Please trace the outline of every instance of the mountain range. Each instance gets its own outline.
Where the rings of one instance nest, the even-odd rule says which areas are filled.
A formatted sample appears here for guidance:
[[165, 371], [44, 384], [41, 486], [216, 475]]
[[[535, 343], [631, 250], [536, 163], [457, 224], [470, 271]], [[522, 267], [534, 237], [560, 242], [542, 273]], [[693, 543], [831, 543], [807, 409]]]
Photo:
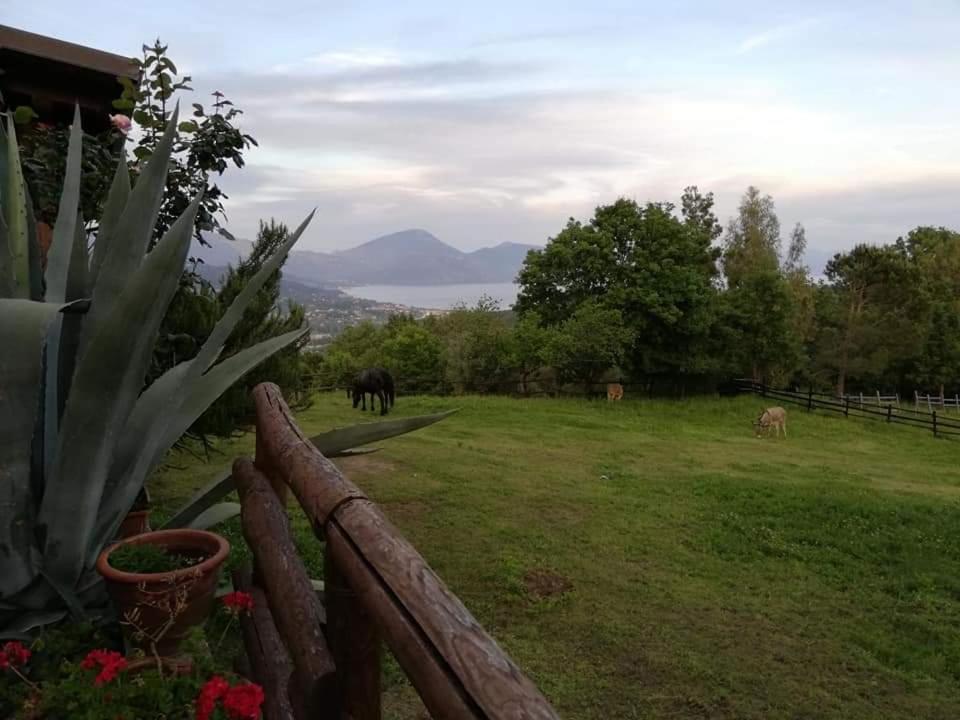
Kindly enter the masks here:
[[[537, 246], [506, 242], [471, 252], [463, 252], [445, 243], [424, 229], [411, 229], [382, 236], [351, 249], [327, 253], [307, 250], [296, 250], [291, 253], [283, 269], [285, 278], [316, 287], [345, 287], [363, 285], [439, 285], [477, 283], [498, 283], [514, 281], [528, 252]], [[235, 263], [250, 251], [251, 242], [242, 240], [231, 241], [212, 235], [207, 238], [212, 247], [195, 246], [191, 254], [204, 260], [211, 270]]]

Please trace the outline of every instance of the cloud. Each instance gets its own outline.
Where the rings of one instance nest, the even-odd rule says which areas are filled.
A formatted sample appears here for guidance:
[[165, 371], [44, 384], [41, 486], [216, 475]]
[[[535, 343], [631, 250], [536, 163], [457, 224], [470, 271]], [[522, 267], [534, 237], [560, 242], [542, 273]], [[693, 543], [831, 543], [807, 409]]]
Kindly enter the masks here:
[[[292, 224], [316, 204], [321, 212], [301, 244], [308, 249], [344, 248], [405, 227], [424, 227], [465, 250], [504, 241], [542, 242], [560, 230], [568, 217], [589, 218], [594, 207], [622, 195], [640, 200], [677, 201], [684, 186], [694, 184], [716, 193], [718, 214], [723, 222], [735, 212], [740, 195], [750, 183], [775, 196], [785, 229], [798, 220], [807, 224], [812, 266], [818, 266], [835, 251], [861, 241], [888, 241], [920, 221], [931, 204], [909, 187], [925, 188], [950, 165], [960, 165], [960, 144], [937, 118], [899, 122], [882, 116], [813, 107], [777, 94], [727, 88], [663, 91], [635, 89], [597, 90], [548, 85], [537, 64], [450, 57], [441, 60], [372, 51], [366, 56], [349, 51], [346, 58], [307, 59], [286, 72], [237, 73], [208, 79], [231, 89], [231, 96], [244, 110], [243, 127], [261, 142], [243, 171], [231, 171], [222, 184], [228, 192], [231, 230], [250, 238], [260, 217], [275, 216]], [[884, 204], [874, 216], [867, 208]]]
[[744, 39], [737, 47], [736, 54], [745, 54], [759, 48], [764, 47], [796, 35], [819, 24], [821, 20], [817, 18], [809, 18], [802, 20], [778, 25], [753, 34]]

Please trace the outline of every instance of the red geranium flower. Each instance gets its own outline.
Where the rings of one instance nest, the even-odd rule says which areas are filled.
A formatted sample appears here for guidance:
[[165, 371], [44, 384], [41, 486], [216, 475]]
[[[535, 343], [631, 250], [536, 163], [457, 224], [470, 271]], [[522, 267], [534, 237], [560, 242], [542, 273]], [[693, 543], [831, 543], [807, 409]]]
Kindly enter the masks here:
[[218, 700], [224, 696], [229, 689], [229, 684], [225, 679], [219, 676], [214, 676], [202, 687], [196, 701], [196, 720], [209, 720], [215, 710]]
[[97, 649], [89, 652], [81, 663], [81, 667], [85, 669], [92, 669], [101, 668], [94, 680], [94, 684], [98, 687], [115, 679], [120, 671], [126, 669], [127, 661], [119, 652], [102, 649]]
[[260, 716], [260, 708], [264, 700], [264, 692], [260, 686], [252, 683], [245, 683], [229, 689], [223, 700], [223, 705], [231, 720], [257, 720]]
[[254, 604], [252, 595], [248, 593], [240, 591], [234, 591], [223, 596], [223, 604], [231, 614], [238, 615], [244, 612], [248, 612], [252, 611]]
[[0, 669], [6, 669], [10, 667], [14, 667], [21, 666], [27, 663], [31, 655], [31, 651], [18, 641], [10, 641], [5, 643], [0, 651]]

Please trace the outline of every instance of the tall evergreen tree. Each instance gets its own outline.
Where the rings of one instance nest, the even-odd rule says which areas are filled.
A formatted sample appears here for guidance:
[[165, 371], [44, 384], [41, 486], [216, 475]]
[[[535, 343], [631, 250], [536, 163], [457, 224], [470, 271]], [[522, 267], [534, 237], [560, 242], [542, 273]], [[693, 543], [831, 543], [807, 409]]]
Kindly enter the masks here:
[[[281, 389], [287, 402], [293, 407], [305, 407], [309, 402], [307, 369], [299, 353], [310, 338], [305, 338], [277, 353], [258, 366], [228, 390], [191, 428], [191, 433], [201, 436], [212, 435], [228, 435], [253, 420], [254, 408], [250, 392], [255, 385], [264, 381], [276, 383]], [[305, 312], [302, 306], [290, 301], [282, 308], [280, 301], [281, 272], [278, 268], [267, 280], [247, 309], [224, 349], [221, 361], [258, 342], [302, 327], [305, 322]], [[223, 281], [214, 298], [218, 314], [224, 313], [250, 278], [258, 272], [263, 264], [288, 237], [288, 227], [271, 220], [267, 224], [261, 221], [257, 238], [250, 255], [235, 267], [229, 267]]]

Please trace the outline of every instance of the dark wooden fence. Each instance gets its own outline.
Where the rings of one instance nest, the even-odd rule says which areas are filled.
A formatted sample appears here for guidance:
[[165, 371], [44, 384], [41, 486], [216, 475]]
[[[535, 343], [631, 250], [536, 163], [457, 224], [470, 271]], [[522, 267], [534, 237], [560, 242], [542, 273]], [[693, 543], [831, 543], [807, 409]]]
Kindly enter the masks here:
[[[234, 574], [237, 587], [253, 592], [258, 608], [241, 622], [253, 676], [268, 694], [263, 713], [266, 720], [321, 718], [375, 720], [381, 717], [381, 645], [389, 647], [434, 719], [557, 718], [555, 710], [383, 514], [337, 467], [320, 453], [298, 427], [277, 387], [267, 383], [256, 386], [256, 461], [240, 458], [234, 464], [234, 475], [241, 500], [243, 532], [254, 558], [254, 567]], [[314, 589], [292, 540], [286, 508], [290, 489], [325, 547], [323, 601]]]
[[884, 406], [873, 406], [861, 403], [850, 395], [842, 398], [811, 391], [805, 393], [771, 388], [764, 384], [744, 379], [737, 381], [743, 391], [755, 393], [769, 399], [799, 405], [810, 411], [818, 410], [890, 423], [903, 425], [931, 432], [937, 437], [960, 437], [960, 421], [946, 418], [935, 411], [929, 413], [895, 406], [891, 402]]

